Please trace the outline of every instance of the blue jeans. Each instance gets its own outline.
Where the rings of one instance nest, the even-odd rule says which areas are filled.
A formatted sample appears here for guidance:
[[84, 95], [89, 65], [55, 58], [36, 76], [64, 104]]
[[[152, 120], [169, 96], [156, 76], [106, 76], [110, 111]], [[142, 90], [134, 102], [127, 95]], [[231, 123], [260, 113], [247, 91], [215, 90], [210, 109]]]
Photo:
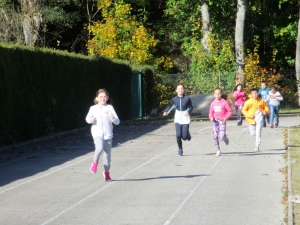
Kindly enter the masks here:
[[279, 115], [280, 106], [276, 106], [269, 104], [270, 110], [270, 124], [272, 125], [274, 124], [274, 118], [276, 122], [275, 123], [279, 123], [278, 113]]

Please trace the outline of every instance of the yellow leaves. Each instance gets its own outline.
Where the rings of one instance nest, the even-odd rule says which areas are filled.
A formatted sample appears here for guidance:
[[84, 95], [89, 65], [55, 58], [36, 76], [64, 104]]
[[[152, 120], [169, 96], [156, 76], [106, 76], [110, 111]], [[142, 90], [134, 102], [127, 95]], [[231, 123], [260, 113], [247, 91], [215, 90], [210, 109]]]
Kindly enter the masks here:
[[157, 42], [154, 37], [148, 34], [146, 28], [133, 17], [130, 16], [132, 7], [128, 4], [126, 4], [121, 0], [119, 0], [113, 3], [111, 0], [105, 0], [103, 1], [99, 1], [98, 7], [102, 10], [103, 21], [93, 23], [93, 25], [87, 28], [93, 33], [94, 37], [88, 43], [88, 50], [91, 55], [97, 54], [105, 57], [123, 59], [135, 64], [143, 64], [152, 58], [151, 49], [156, 46]]
[[276, 73], [276, 70], [272, 68], [264, 68], [259, 65], [259, 56], [257, 52], [258, 52], [258, 45], [256, 45], [253, 52], [248, 55], [245, 60], [245, 89], [248, 94], [251, 88], [260, 88], [260, 85], [262, 81], [266, 81], [268, 84], [268, 86], [274, 85], [284, 77], [281, 73]]

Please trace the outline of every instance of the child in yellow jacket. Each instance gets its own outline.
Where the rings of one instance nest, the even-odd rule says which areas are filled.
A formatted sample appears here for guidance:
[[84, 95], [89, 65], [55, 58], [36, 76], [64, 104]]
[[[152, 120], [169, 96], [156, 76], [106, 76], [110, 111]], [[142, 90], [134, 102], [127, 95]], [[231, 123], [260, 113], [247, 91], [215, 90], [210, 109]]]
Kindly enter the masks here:
[[265, 101], [258, 97], [258, 93], [257, 89], [251, 89], [250, 93], [251, 97], [251, 98], [246, 101], [243, 108], [242, 107], [242, 112], [244, 115], [246, 120], [249, 124], [250, 135], [252, 136], [256, 136], [255, 147], [254, 152], [259, 151], [259, 146], [261, 142], [261, 133], [263, 125], [263, 116], [267, 114], [269, 114], [269, 108], [265, 102]]

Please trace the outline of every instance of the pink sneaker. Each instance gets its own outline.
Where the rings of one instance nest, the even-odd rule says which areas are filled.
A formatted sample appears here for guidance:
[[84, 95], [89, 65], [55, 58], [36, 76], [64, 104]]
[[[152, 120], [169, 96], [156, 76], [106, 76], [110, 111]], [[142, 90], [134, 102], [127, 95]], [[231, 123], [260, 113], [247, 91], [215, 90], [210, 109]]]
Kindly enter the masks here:
[[92, 162], [92, 164], [90, 168], [91, 173], [96, 173], [98, 164], [98, 162]]
[[106, 172], [104, 171], [103, 173], [104, 179], [106, 182], [108, 181], [112, 181], [111, 180], [109, 173], [110, 172]]

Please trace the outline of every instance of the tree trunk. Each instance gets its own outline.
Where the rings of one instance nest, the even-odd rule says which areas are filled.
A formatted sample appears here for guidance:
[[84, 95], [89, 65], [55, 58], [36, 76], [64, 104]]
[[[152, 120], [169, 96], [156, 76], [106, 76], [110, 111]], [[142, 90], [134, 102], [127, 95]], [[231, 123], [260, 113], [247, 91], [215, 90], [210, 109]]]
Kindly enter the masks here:
[[202, 0], [201, 2], [201, 6], [202, 24], [203, 24], [202, 27], [203, 36], [201, 42], [205, 50], [209, 50], [208, 44], [207, 42], [210, 32], [211, 32], [210, 19], [209, 11], [207, 3], [208, 1], [206, 0]]
[[34, 46], [39, 36], [39, 31], [42, 21], [42, 15], [38, 12], [37, 11], [37, 7], [38, 1], [34, 0], [22, 0], [21, 2], [20, 0], [23, 16], [23, 32], [25, 39], [25, 44], [29, 46]]
[[296, 76], [297, 83], [298, 97], [298, 104], [300, 107], [300, 1], [298, 1], [299, 18], [298, 19], [298, 32], [297, 37], [296, 54], [295, 64]]
[[246, 12], [246, 8], [247, 0], [237, 0], [237, 12], [236, 21], [235, 38], [235, 42], [236, 60], [237, 66], [236, 77], [237, 82], [243, 85], [244, 87], [245, 81], [245, 76], [244, 71], [245, 67], [244, 60], [244, 28]]

